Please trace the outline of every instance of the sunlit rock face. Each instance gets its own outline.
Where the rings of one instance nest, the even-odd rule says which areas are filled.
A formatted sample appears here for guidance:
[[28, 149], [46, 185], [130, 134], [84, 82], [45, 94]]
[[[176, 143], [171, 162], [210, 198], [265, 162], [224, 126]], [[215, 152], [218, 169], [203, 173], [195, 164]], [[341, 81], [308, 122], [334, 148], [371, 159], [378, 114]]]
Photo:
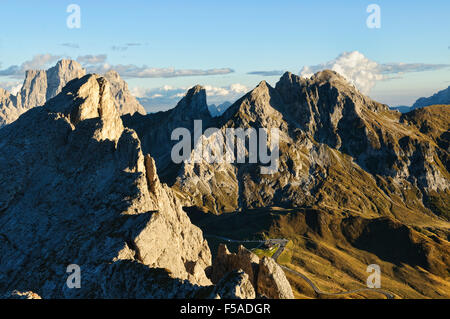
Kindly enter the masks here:
[[54, 97], [61, 92], [65, 85], [72, 80], [83, 76], [87, 73], [78, 62], [72, 60], [62, 59], [55, 66], [47, 70], [27, 70], [25, 74], [25, 78], [21, 89], [17, 95], [10, 98], [8, 103], [0, 100], [0, 127], [13, 122], [22, 114], [28, 110], [37, 106], [42, 106], [50, 99]]
[[[25, 74], [25, 78], [21, 89], [17, 95], [13, 95], [0, 88], [0, 127], [13, 122], [23, 113], [32, 108], [43, 105], [52, 98], [59, 94], [62, 90], [71, 80], [80, 78], [86, 75], [86, 71], [78, 62], [68, 59], [62, 59], [53, 67], [47, 70], [27, 70]], [[104, 76], [109, 82], [114, 105], [120, 114], [133, 114], [137, 112], [141, 114], [146, 114], [145, 110], [131, 94], [126, 83], [119, 75], [116, 71], [110, 70]]]

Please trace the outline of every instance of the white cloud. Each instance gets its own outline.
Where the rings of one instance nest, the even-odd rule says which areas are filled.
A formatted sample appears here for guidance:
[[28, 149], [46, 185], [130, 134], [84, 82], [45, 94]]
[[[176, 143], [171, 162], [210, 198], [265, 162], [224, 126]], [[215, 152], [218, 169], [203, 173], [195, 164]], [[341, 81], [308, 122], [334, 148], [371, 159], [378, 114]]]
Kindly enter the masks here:
[[375, 85], [377, 81], [393, 79], [404, 73], [411, 72], [419, 72], [437, 70], [450, 66], [445, 64], [432, 64], [416, 63], [412, 64], [402, 63], [395, 63], [381, 64], [369, 59], [361, 53], [357, 51], [345, 52], [341, 54], [335, 59], [328, 62], [312, 66], [305, 66], [300, 72], [301, 76], [309, 77], [319, 71], [326, 69], [330, 69], [337, 72], [343, 76], [351, 83], [355, 85], [362, 93], [368, 94]]
[[230, 94], [230, 92], [228, 89], [221, 87], [215, 87], [208, 85], [206, 85], [205, 88], [207, 95], [208, 96], [226, 96]]
[[75, 43], [67, 42], [66, 43], [62, 43], [59, 45], [73, 49], [78, 49], [80, 48], [79, 44]]
[[88, 71], [92, 73], [105, 73], [112, 69], [116, 70], [122, 77], [135, 78], [171, 78], [176, 77], [199, 76], [222, 75], [233, 73], [234, 70], [227, 68], [220, 68], [204, 70], [196, 69], [185, 69], [163, 68], [153, 68], [145, 65], [141, 66], [131, 65], [111, 65], [107, 63], [99, 64], [88, 67]]
[[216, 104], [225, 102], [226, 101], [233, 102], [249, 91], [248, 87], [239, 83], [235, 83], [228, 86], [222, 87], [216, 87], [208, 85], [205, 88], [209, 101], [208, 102], [209, 104], [214, 103]]
[[[141, 99], [141, 103], [146, 107], [147, 111], [151, 112], [173, 108], [186, 93], [189, 89], [189, 87], [175, 87], [167, 85], [157, 88], [146, 89], [141, 87], [135, 87], [130, 90], [132, 94]], [[220, 104], [226, 101], [233, 102], [249, 91], [249, 88], [244, 85], [237, 83], [222, 87], [217, 87], [210, 85], [205, 85], [204, 87], [206, 91], [208, 104]]]
[[2, 88], [10, 92], [11, 94], [16, 95], [20, 90], [22, 86], [22, 82], [18, 81], [6, 81], [4, 82], [0, 82], [0, 88]]
[[388, 63], [386, 64], [381, 64], [380, 69], [383, 74], [401, 74], [409, 72], [416, 72], [433, 71], [445, 68], [450, 67], [450, 64], [435, 64], [413, 63], [408, 64], [404, 63]]
[[256, 71], [248, 72], [247, 74], [251, 75], [268, 76], [281, 76], [286, 71], [276, 70], [272, 70], [270, 71]]
[[[164, 68], [153, 68], [145, 65], [139, 66], [131, 64], [125, 65], [120, 64], [116, 65], [112, 65], [106, 62], [107, 56], [103, 54], [98, 56], [89, 55], [78, 57], [76, 60], [84, 65], [89, 73], [103, 74], [111, 70], [117, 71], [122, 77], [129, 78], [171, 78], [175, 77], [198, 76], [221, 75], [229, 74], [234, 72], [234, 70], [227, 68], [218, 68], [205, 70], [197, 69], [186, 69]], [[135, 46], [139, 44], [129, 43], [128, 46]]]
[[144, 44], [140, 43], [134, 42], [136, 43], [127, 43], [124, 45], [114, 45], [110, 48], [114, 51], [123, 51], [121, 52], [128, 50], [129, 47], [138, 47], [143, 45]]
[[[230, 68], [217, 68], [204, 70], [200, 69], [186, 69], [164, 68], [153, 68], [145, 65], [139, 66], [131, 64], [125, 65], [120, 64], [114, 65], [107, 63], [107, 54], [91, 55], [77, 56], [76, 60], [86, 68], [89, 73], [103, 74], [111, 70], [117, 71], [122, 77], [129, 78], [168, 78], [194, 76], [202, 76], [223, 75], [235, 72]], [[20, 65], [13, 65], [5, 69], [0, 69], [0, 76], [9, 76], [22, 78], [26, 70], [33, 69], [47, 69], [58, 60], [64, 57], [63, 56], [47, 54], [40, 54], [35, 56], [30, 60], [25, 62]], [[136, 46], [141, 45], [138, 43], [130, 43], [126, 46]]]
[[128, 46], [119, 46], [115, 45], [110, 48], [114, 51], [117, 51], [122, 52], [127, 50], [128, 48]]
[[310, 77], [317, 72], [326, 69], [330, 69], [337, 72], [343, 76], [365, 94], [369, 93], [377, 81], [382, 80], [383, 76], [380, 71], [377, 63], [368, 59], [364, 55], [357, 51], [351, 52], [344, 52], [335, 59], [325, 63], [313, 66], [307, 66], [302, 69], [300, 73], [303, 76]]
[[13, 65], [4, 70], [0, 70], [0, 76], [24, 77], [23, 76], [26, 70], [35, 69], [47, 69], [50, 65], [54, 63], [62, 57], [60, 56], [48, 54], [37, 54], [30, 60], [24, 62], [20, 65]]
[[102, 54], [98, 55], [88, 55], [80, 56], [76, 59], [79, 63], [88, 65], [92, 64], [92, 65], [105, 63], [107, 58], [107, 55], [105, 54]]
[[250, 90], [249, 89], [247, 86], [237, 83], [235, 84], [231, 84], [230, 86], [230, 90], [235, 93], [242, 94], [246, 93]]

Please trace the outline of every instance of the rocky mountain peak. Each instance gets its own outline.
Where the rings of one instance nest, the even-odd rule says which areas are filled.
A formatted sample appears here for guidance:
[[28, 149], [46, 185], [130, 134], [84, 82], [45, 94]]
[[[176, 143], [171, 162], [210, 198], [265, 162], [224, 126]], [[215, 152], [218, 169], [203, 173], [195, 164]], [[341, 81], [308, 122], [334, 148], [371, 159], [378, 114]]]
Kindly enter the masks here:
[[345, 77], [334, 71], [328, 69], [326, 70], [320, 71], [316, 73], [311, 77], [311, 81], [322, 84], [327, 82], [334, 83], [339, 83], [345, 85], [349, 85], [349, 83]]
[[80, 78], [86, 74], [86, 70], [77, 62], [73, 60], [67, 59], [63, 59], [58, 61], [56, 65], [46, 71], [47, 80], [47, 84], [46, 101], [57, 95], [68, 82], [75, 78]]
[[202, 86], [197, 84], [198, 85], [196, 85], [190, 89], [188, 90], [187, 95], [194, 95], [200, 93], [200, 92], [205, 90], [206, 89]]
[[263, 80], [256, 86], [256, 90], [257, 89], [265, 90], [269, 88], [267, 87], [271, 87], [270, 86], [265, 80]]
[[81, 72], [84, 70], [80, 63], [74, 60], [70, 59], [62, 59], [58, 61], [55, 66], [50, 69], [55, 69], [59, 70], [63, 72], [72, 71], [78, 72], [81, 71]]
[[178, 103], [177, 107], [186, 109], [187, 108], [192, 108], [200, 110], [206, 105], [206, 92], [205, 88], [199, 85], [196, 85], [187, 91], [187, 92], [183, 99]]
[[188, 90], [186, 94], [172, 111], [172, 116], [181, 120], [201, 119], [205, 119], [209, 120], [211, 117], [208, 108], [205, 88], [199, 85], [197, 85]]
[[234, 127], [242, 126], [243, 127], [262, 127], [271, 128], [280, 127], [282, 114], [278, 111], [281, 110], [282, 102], [280, 95], [272, 86], [265, 81], [261, 81], [254, 89], [246, 94], [227, 109], [219, 119], [219, 122], [223, 125]]
[[[368, 173], [401, 178], [417, 179], [419, 187], [440, 190], [448, 188], [448, 182], [444, 180], [445, 170], [438, 166], [423, 168], [415, 164], [419, 155], [431, 160], [432, 156], [429, 148], [421, 145], [415, 154], [405, 138], [406, 129], [390, 111], [387, 106], [379, 103], [362, 94], [343, 77], [333, 71], [326, 70], [316, 74], [309, 79], [289, 73], [284, 74], [274, 88], [263, 81], [253, 90], [234, 103], [217, 121], [219, 129], [236, 128], [279, 128], [281, 141], [280, 150], [280, 163], [292, 163], [279, 170], [279, 180], [283, 180], [284, 185], [269, 191], [262, 191], [264, 196], [259, 197], [261, 189], [273, 183], [274, 177], [267, 177], [266, 186], [259, 186], [265, 177], [255, 175], [256, 166], [229, 165], [226, 169], [230, 176], [237, 175], [236, 179], [227, 182], [226, 193], [222, 175], [218, 179], [215, 175], [215, 171], [224, 171], [223, 165], [209, 165], [196, 170], [186, 164], [179, 174], [175, 185], [190, 194], [195, 193], [194, 203], [200, 207], [205, 206], [211, 211], [216, 213], [225, 207], [235, 209], [241, 204], [243, 208], [269, 205], [268, 198], [287, 185], [303, 185], [305, 193], [315, 191], [310, 183], [310, 172], [315, 171], [322, 177], [327, 173], [321, 168], [329, 164], [334, 156], [328, 149], [332, 149], [342, 156], [348, 156]], [[299, 205], [309, 200], [288, 189], [295, 186], [288, 186], [285, 198], [292, 198]], [[422, 144], [422, 137], [417, 137], [413, 143]], [[304, 151], [307, 161], [300, 160]], [[252, 176], [258, 176], [252, 185]], [[198, 186], [199, 180], [203, 182], [201, 187]]]
[[212, 117], [208, 109], [206, 97], [206, 91], [204, 87], [197, 85], [187, 91], [186, 95], [180, 100], [176, 107], [167, 111], [153, 114], [148, 114], [143, 117], [139, 115], [131, 116], [124, 116], [123, 119], [126, 126], [135, 130], [138, 134], [141, 141], [144, 152], [152, 155], [160, 172], [160, 177], [164, 182], [168, 182], [166, 174], [171, 175], [170, 171], [167, 167], [172, 165], [171, 154], [171, 150], [176, 141], [171, 139], [171, 135], [174, 129], [181, 127], [185, 128], [193, 132], [195, 120], [203, 120], [202, 127], [206, 128], [212, 119]]
[[212, 117], [217, 117], [223, 114], [232, 104], [231, 102], [227, 101], [226, 101], [221, 104], [217, 105], [216, 104], [212, 104], [208, 105], [208, 108], [210, 113]]
[[286, 84], [291, 83], [300, 79], [300, 77], [288, 71], [281, 76], [281, 77], [277, 84], [278, 85]]
[[288, 72], [284, 74], [276, 85], [276, 89], [280, 94], [286, 107], [285, 111], [290, 117], [294, 115], [295, 120], [299, 123], [308, 127], [303, 127], [310, 131], [320, 126], [330, 126], [326, 123], [318, 123], [317, 120], [323, 121], [326, 117], [330, 117], [333, 124], [344, 117], [361, 117], [365, 110], [376, 112], [388, 110], [387, 106], [376, 102], [361, 93], [342, 76], [336, 72], [331, 70], [325, 70], [316, 73], [310, 78], [303, 78]]
[[29, 109], [36, 106], [40, 106], [44, 104], [46, 100], [47, 94], [47, 76], [46, 71], [42, 70], [26, 70], [25, 77], [20, 93], [21, 106], [26, 109]]
[[278, 110], [281, 103], [281, 98], [280, 100], [279, 95], [272, 86], [265, 81], [261, 81], [247, 96], [244, 100], [244, 105], [250, 106], [250, 111], [264, 118], [264, 117], [268, 116], [275, 111], [274, 109]]
[[11, 94], [10, 92], [2, 88], [0, 88], [0, 99], [9, 98]]
[[[21, 90], [15, 99], [11, 97], [7, 102], [0, 102], [0, 126], [13, 122], [24, 112], [34, 107], [43, 105], [52, 98], [59, 94], [62, 90], [71, 80], [80, 78], [86, 75], [86, 71], [78, 62], [68, 59], [62, 59], [54, 66], [46, 70], [26, 70], [25, 77]], [[110, 70], [103, 76], [108, 80], [114, 105], [120, 114], [130, 114], [139, 113], [145, 115], [146, 113], [144, 108], [130, 92], [127, 84], [116, 71]]]
[[13, 95], [8, 91], [4, 89], [0, 88], [0, 129], [4, 125], [8, 124], [11, 120], [17, 118], [21, 114], [22, 110], [20, 107], [17, 107], [18, 102], [17, 97]]
[[427, 98], [425, 97], [420, 98], [415, 102], [411, 108], [412, 109], [414, 109], [432, 105], [446, 105], [450, 104], [450, 86], [446, 89], [444, 89]]
[[104, 76], [110, 84], [111, 89], [111, 93], [114, 98], [114, 103], [118, 111], [121, 115], [138, 113], [143, 115], [147, 114], [144, 108], [130, 92], [127, 83], [120, 77], [119, 73], [114, 70], [109, 70]]
[[98, 75], [90, 74], [78, 79], [72, 80], [63, 90], [58, 96], [48, 102], [44, 107], [51, 112], [61, 113], [68, 118], [73, 126], [77, 126], [81, 122], [89, 119], [100, 118], [101, 122], [101, 128], [97, 133], [97, 138], [101, 140], [107, 139], [116, 140], [122, 134], [123, 128], [122, 122], [114, 104], [114, 100], [112, 96], [109, 82], [104, 78]]
[[276, 89], [282, 94], [284, 99], [290, 101], [293, 97], [297, 97], [303, 91], [310, 91], [314, 88], [319, 88], [325, 85], [330, 88], [338, 91], [339, 94], [350, 92], [361, 95], [345, 78], [336, 72], [331, 70], [324, 70], [316, 73], [309, 78], [306, 78], [287, 72], [280, 78], [276, 85]]
[[105, 73], [105, 77], [111, 79], [121, 80], [121, 78], [119, 74], [116, 70], [110, 69], [112, 70], [110, 70]]
[[17, 96], [12, 97], [7, 102], [0, 102], [0, 126], [13, 122], [22, 114], [28, 110], [37, 106], [42, 106], [50, 99], [54, 97], [61, 92], [65, 85], [73, 79], [83, 77], [87, 73], [78, 62], [72, 60], [64, 59], [58, 62], [55, 66], [47, 70], [27, 70], [25, 73], [25, 78], [21, 89]]
[[[192, 224], [172, 190], [159, 180], [155, 163], [149, 155], [144, 156], [139, 138], [134, 131], [123, 127], [112, 96], [109, 81], [105, 78], [94, 74], [70, 81], [62, 92], [42, 106], [29, 110], [16, 121], [0, 130], [0, 181], [0, 224], [4, 225], [0, 239], [0, 296], [11, 291], [32, 291], [45, 298], [124, 298], [154, 298], [161, 297], [188, 298], [198, 295], [215, 297], [227, 296], [242, 285], [248, 286], [248, 276], [241, 274], [231, 283], [211, 287], [211, 281], [206, 277], [205, 269], [211, 265], [211, 253], [200, 229]], [[80, 289], [66, 289], [64, 285], [67, 278], [66, 267], [70, 264], [80, 265], [84, 283]], [[34, 273], [30, 278], [18, 274]]]

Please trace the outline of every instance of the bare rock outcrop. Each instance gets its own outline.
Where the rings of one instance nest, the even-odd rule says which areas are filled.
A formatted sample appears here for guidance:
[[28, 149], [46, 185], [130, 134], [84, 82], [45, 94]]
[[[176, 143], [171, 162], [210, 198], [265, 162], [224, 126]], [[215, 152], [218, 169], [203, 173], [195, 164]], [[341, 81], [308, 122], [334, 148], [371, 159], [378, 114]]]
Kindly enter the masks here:
[[84, 76], [86, 72], [78, 62], [72, 60], [64, 59], [58, 62], [55, 66], [47, 70], [27, 70], [25, 74], [25, 78], [21, 89], [17, 96], [11, 96], [7, 102], [0, 99], [0, 127], [13, 122], [22, 114], [28, 110], [37, 106], [41, 106], [61, 92], [67, 83], [74, 79]]
[[124, 81], [116, 71], [110, 70], [103, 76], [110, 82], [111, 88], [111, 92], [114, 98], [114, 102], [117, 109], [121, 115], [138, 113], [144, 115], [147, 113], [144, 108], [130, 92], [128, 88], [128, 84]]
[[54, 97], [61, 92], [65, 85], [72, 80], [83, 76], [87, 73], [78, 62], [72, 60], [64, 59], [58, 62], [55, 66], [47, 70], [26, 70], [25, 79], [19, 94], [20, 98], [20, 106], [27, 110], [37, 106], [43, 105], [50, 99]]
[[238, 248], [238, 252], [235, 254], [230, 252], [225, 244], [220, 244], [219, 246], [217, 255], [213, 262], [212, 268], [211, 279], [213, 283], [217, 283], [226, 274], [230, 272], [238, 269], [242, 269], [249, 277], [252, 284], [256, 287], [256, 277], [258, 270], [259, 258], [254, 254], [241, 245]]
[[17, 97], [4, 89], [0, 88], [0, 128], [18, 118], [22, 113], [26, 111], [22, 107], [18, 106]]
[[[80, 78], [86, 75], [86, 70], [77, 62], [73, 60], [67, 59], [63, 59], [59, 61], [58, 60], [57, 64], [46, 71], [47, 82], [47, 86], [46, 99], [44, 103], [59, 94], [66, 85], [69, 82], [74, 79]], [[30, 105], [27, 107], [30, 108], [34, 106]], [[44, 105], [42, 104], [37, 104], [35, 105]]]
[[178, 169], [178, 165], [174, 164], [171, 158], [171, 153], [172, 147], [178, 142], [171, 139], [173, 131], [177, 128], [186, 128], [192, 132], [194, 129], [194, 120], [202, 120], [202, 125], [206, 126], [210, 122], [212, 118], [208, 110], [208, 106], [206, 102], [206, 90], [201, 86], [197, 85], [187, 91], [186, 95], [180, 100], [176, 107], [167, 111], [143, 116], [137, 113], [133, 116], [129, 115], [123, 116], [124, 125], [136, 131], [142, 143], [143, 152], [152, 154], [160, 173], [160, 177], [163, 181], [168, 183], [171, 177]]
[[[192, 224], [169, 187], [159, 182], [154, 162], [149, 158], [145, 159], [135, 132], [123, 126], [111, 95], [108, 81], [98, 75], [87, 75], [68, 84], [59, 95], [41, 107], [35, 107], [24, 114], [16, 121], [0, 130], [0, 225], [0, 293], [4, 294], [9, 291], [34, 291], [44, 298], [85, 297], [107, 298], [138, 297], [171, 297], [182, 298], [202, 293], [201, 286], [212, 286], [203, 269], [211, 264], [211, 254], [199, 228]], [[81, 269], [81, 289], [69, 289], [66, 284], [67, 276], [66, 269], [69, 264], [78, 264]], [[141, 282], [139, 292], [133, 283]]]
[[[37, 106], [41, 106], [54, 97], [58, 95], [71, 80], [80, 78], [86, 75], [86, 71], [78, 62], [68, 59], [62, 59], [54, 66], [46, 70], [27, 70], [25, 74], [25, 78], [21, 89], [17, 96], [11, 94], [0, 88], [0, 127], [13, 122], [22, 114], [28, 110]], [[113, 104], [120, 114], [133, 114], [137, 112], [141, 114], [147, 114], [143, 107], [129, 91], [127, 83], [120, 78], [119, 74], [115, 71], [111, 70], [103, 76], [109, 81]]]
[[242, 271], [248, 276], [248, 280], [254, 289], [257, 296], [273, 299], [294, 299], [291, 287], [281, 267], [271, 258], [265, 257], [261, 259], [241, 245], [238, 248], [238, 253], [231, 253], [228, 249], [226, 245], [220, 243], [217, 255], [213, 262], [211, 275], [210, 276], [213, 283], [217, 283], [224, 280], [230, 274], [237, 271]]
[[283, 271], [279, 265], [271, 258], [264, 257], [260, 260], [259, 267], [257, 286], [257, 290], [258, 294], [265, 296], [270, 299], [294, 299], [292, 289]]
[[217, 284], [215, 288], [211, 294], [211, 297], [216, 296], [220, 296], [221, 299], [253, 299], [256, 297], [255, 290], [253, 286], [250, 278], [248, 274], [241, 269], [237, 269], [226, 274]]
[[35, 293], [30, 291], [24, 292], [22, 292], [14, 290], [15, 291], [13, 291], [2, 296], [2, 299], [22, 299], [26, 300], [35, 299], [42, 299], [39, 295]]

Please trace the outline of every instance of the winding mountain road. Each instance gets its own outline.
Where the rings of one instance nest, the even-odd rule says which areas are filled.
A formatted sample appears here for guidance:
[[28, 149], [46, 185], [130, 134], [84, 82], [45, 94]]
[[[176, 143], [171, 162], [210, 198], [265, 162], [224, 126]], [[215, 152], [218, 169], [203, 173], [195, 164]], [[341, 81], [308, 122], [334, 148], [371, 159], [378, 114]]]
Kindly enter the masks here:
[[348, 291], [334, 293], [326, 292], [321, 291], [308, 277], [300, 273], [282, 265], [278, 264], [282, 269], [300, 277], [306, 281], [318, 295], [325, 295], [336, 296], [357, 293], [367, 291], [373, 292], [377, 292], [384, 295], [388, 299], [394, 299], [394, 295], [391, 293], [387, 291], [381, 289], [369, 288], [361, 288]]
[[233, 243], [263, 243], [267, 245], [279, 245], [279, 247], [272, 257], [282, 269], [301, 278], [307, 282], [317, 294], [322, 295], [334, 296], [338, 296], [357, 293], [362, 292], [375, 292], [379, 293], [383, 295], [388, 299], [393, 299], [396, 297], [390, 292], [382, 289], [370, 288], [361, 288], [342, 292], [338, 292], [334, 293], [321, 291], [314, 283], [314, 282], [305, 275], [289, 268], [285, 266], [279, 264], [277, 260], [284, 250], [286, 246], [289, 241], [288, 239], [278, 239], [256, 240], [236, 240], [220, 236], [203, 234], [206, 237], [210, 237]]

